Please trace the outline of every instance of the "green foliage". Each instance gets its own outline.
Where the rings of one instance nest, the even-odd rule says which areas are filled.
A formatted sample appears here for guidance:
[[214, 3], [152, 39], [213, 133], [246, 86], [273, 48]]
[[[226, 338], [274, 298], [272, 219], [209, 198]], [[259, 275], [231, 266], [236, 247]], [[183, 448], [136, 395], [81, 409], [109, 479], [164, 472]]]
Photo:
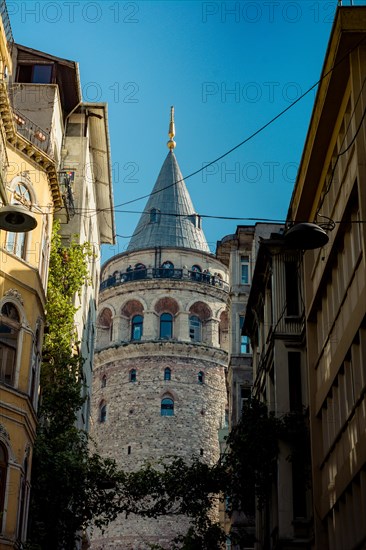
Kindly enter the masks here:
[[255, 515], [255, 500], [259, 508], [263, 508], [268, 499], [276, 470], [278, 451], [278, 443], [281, 421], [272, 414], [267, 412], [267, 407], [262, 403], [253, 399], [245, 404], [240, 422], [230, 434], [227, 442], [229, 450], [225, 459], [225, 463], [230, 473], [227, 491], [231, 510], [241, 511], [248, 515]]
[[57, 222], [54, 227], [51, 247], [46, 324], [41, 371], [41, 398], [39, 410], [39, 424], [33, 457], [29, 539], [28, 548], [34, 550], [73, 549], [80, 532], [93, 522], [100, 527], [116, 517], [118, 509], [115, 504], [116, 486], [121, 477], [114, 462], [102, 459], [97, 453], [91, 452], [87, 434], [74, 427], [78, 412], [83, 403], [81, 395], [82, 385], [82, 359], [78, 353], [74, 317], [77, 310], [75, 306], [75, 296], [88, 281], [87, 258], [92, 255], [89, 244], [82, 245], [72, 242], [69, 247], [62, 246]]

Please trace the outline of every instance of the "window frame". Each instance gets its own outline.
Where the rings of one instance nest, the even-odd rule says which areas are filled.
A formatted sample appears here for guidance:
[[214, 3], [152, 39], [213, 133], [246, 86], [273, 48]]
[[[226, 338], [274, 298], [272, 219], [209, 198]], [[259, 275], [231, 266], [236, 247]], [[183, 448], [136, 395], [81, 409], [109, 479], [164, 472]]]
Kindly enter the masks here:
[[[174, 416], [174, 399], [170, 396], [166, 396], [161, 399], [161, 401], [160, 412], [161, 416]], [[163, 411], [167, 411], [168, 412], [163, 412]]]
[[[29, 240], [28, 232], [15, 232], [7, 231], [5, 241], [5, 249], [10, 253], [26, 261], [27, 259], [27, 251]], [[19, 205], [24, 207], [30, 209], [33, 203], [32, 195], [28, 185], [23, 180], [16, 182], [13, 188], [11, 203], [11, 205]]]
[[[243, 285], [247, 285], [251, 284], [250, 267], [250, 255], [248, 254], [243, 254], [241, 255], [240, 256], [240, 284]], [[246, 268], [244, 271], [246, 271], [246, 273], [244, 277], [243, 275], [243, 269]]]
[[[194, 342], [202, 342], [202, 321], [197, 315], [193, 314], [189, 316], [189, 336], [191, 341]], [[198, 323], [194, 326], [194, 321]]]
[[[6, 300], [1, 304], [0, 315], [0, 325], [9, 330], [4, 331], [0, 331], [0, 338], [2, 334], [4, 337], [0, 339], [1, 348], [7, 352], [0, 355], [0, 382], [8, 385], [12, 387], [16, 387], [17, 381], [17, 376], [18, 364], [20, 356], [20, 335], [22, 326], [20, 313], [18, 307], [11, 301]], [[11, 380], [7, 379], [6, 374], [8, 370], [7, 357], [10, 349], [13, 353], [13, 357], [11, 361]], [[8, 305], [15, 309], [17, 317], [16, 319], [11, 317], [4, 312], [4, 308]], [[11, 334], [11, 339], [8, 338]]]
[[[5, 501], [7, 481], [8, 475], [9, 455], [8, 450], [6, 446], [3, 441], [0, 441], [0, 481], [2, 481], [0, 485], [0, 533], [2, 533], [2, 526], [5, 509]], [[3, 454], [3, 458], [1, 455], [1, 450]]]
[[[169, 340], [173, 338], [173, 316], [170, 312], [164, 312], [160, 315], [159, 320], [159, 339], [165, 340]], [[168, 326], [170, 327], [169, 334], [163, 334], [165, 331], [165, 327], [166, 327]]]
[[[131, 341], [141, 341], [143, 333], [143, 316], [140, 314], [135, 314], [131, 319]], [[137, 338], [134, 333], [139, 328], [140, 328], [140, 332]], [[141, 319], [138, 321], [136, 321], [136, 317], [137, 318]]]
[[129, 382], [134, 383], [137, 381], [137, 370], [133, 368], [129, 370]]
[[102, 401], [99, 406], [99, 423], [102, 424], [106, 423], [107, 419], [107, 403], [104, 401]]
[[164, 370], [164, 381], [171, 381], [171, 372], [172, 372], [170, 368], [168, 367], [167, 366]]

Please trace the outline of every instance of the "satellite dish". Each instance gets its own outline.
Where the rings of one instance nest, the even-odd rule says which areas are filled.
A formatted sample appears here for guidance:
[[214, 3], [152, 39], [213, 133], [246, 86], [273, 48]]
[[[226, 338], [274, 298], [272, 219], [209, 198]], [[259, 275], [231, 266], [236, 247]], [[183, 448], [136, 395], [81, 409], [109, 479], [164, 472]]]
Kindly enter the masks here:
[[28, 232], [32, 230], [37, 226], [37, 222], [35, 217], [29, 210], [24, 207], [20, 205], [8, 205], [0, 208], [0, 229], [12, 232]]

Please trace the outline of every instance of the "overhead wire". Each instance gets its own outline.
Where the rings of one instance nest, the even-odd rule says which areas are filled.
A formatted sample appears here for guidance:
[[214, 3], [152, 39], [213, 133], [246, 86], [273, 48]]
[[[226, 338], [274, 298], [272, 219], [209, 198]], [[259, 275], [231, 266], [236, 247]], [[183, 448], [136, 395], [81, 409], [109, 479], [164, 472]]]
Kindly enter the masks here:
[[[333, 72], [335, 68], [341, 64], [349, 55], [353, 51], [365, 41], [366, 37], [363, 37], [356, 45], [351, 48], [322, 76], [303, 93], [285, 108], [256, 130], [240, 142], [213, 160], [198, 169], [162, 188], [128, 201], [123, 202], [111, 208], [81, 209], [76, 208], [75, 211], [80, 214], [90, 213], [92, 215], [105, 212], [118, 212], [117, 208], [131, 204], [147, 198], [163, 191], [202, 172], [209, 167], [226, 157], [261, 133], [291, 109], [305, 97]], [[216, 219], [224, 219], [256, 221], [260, 218], [246, 218], [236, 217], [216, 216], [202, 215], [201, 217]], [[358, 128], [357, 133], [359, 132], [363, 120], [366, 114], [366, 109]], [[279, 220], [273, 220], [267, 219], [268, 222], [276, 222]], [[278, 222], [283, 224], [283, 219]], [[344, 154], [345, 151], [340, 154]]]

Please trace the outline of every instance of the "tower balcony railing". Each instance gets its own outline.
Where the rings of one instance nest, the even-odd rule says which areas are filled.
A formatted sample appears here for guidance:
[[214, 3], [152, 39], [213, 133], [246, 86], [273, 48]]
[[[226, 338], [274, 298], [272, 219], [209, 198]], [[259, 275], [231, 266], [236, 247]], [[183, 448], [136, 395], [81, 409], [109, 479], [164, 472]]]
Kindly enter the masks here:
[[181, 269], [171, 268], [150, 268], [132, 269], [122, 272], [118, 272], [101, 282], [100, 287], [100, 291], [113, 287], [140, 280], [157, 279], [168, 279], [190, 281], [201, 283], [216, 287], [229, 292], [229, 285], [218, 276], [208, 273], [204, 273], [195, 271], [191, 271], [185, 268]]

